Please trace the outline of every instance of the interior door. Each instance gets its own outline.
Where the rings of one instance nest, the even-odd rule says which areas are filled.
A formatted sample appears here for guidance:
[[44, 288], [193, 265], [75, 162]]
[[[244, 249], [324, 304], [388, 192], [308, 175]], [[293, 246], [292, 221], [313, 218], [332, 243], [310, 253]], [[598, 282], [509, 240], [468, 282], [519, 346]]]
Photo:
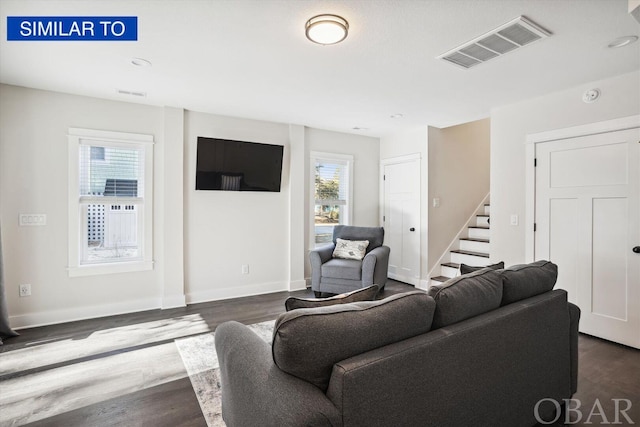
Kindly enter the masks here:
[[383, 221], [385, 229], [385, 244], [390, 247], [389, 272], [389, 277], [415, 286], [419, 284], [420, 276], [420, 158], [400, 162], [383, 164], [384, 184], [384, 212]]
[[640, 252], [640, 223], [640, 129], [632, 129], [536, 144], [536, 208], [535, 259], [550, 259], [558, 265], [558, 281], [556, 287], [566, 289], [570, 300], [581, 308], [580, 331], [640, 349]]

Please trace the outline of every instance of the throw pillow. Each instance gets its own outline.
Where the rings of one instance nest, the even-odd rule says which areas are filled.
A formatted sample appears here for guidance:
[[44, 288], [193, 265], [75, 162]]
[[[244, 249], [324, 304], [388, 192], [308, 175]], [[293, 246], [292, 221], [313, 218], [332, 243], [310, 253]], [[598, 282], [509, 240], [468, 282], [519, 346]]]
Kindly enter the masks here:
[[490, 268], [494, 270], [503, 269], [505, 265], [503, 261], [501, 261], [501, 262], [483, 267], [470, 266], [465, 264], [464, 263], [460, 264], [460, 274], [462, 275], [466, 274], [483, 269], [484, 268]]
[[376, 285], [371, 285], [371, 286], [353, 291], [351, 292], [327, 298], [310, 298], [288, 297], [285, 303], [286, 311], [303, 308], [312, 308], [321, 307], [338, 304], [343, 304], [361, 301], [370, 301], [374, 300], [379, 291], [379, 287]]
[[336, 258], [362, 260], [366, 254], [366, 250], [369, 244], [369, 240], [359, 241], [344, 240], [337, 237], [336, 241], [336, 245], [333, 253], [333, 257]]
[[484, 268], [475, 272], [449, 280], [443, 284], [431, 286], [428, 293], [436, 302], [433, 324], [434, 329], [450, 325], [495, 309], [501, 306], [502, 294], [502, 278], [499, 272], [490, 268]]
[[413, 291], [407, 293], [397, 294], [379, 301], [359, 302], [308, 309], [294, 310], [280, 315], [275, 323], [272, 347], [273, 360], [281, 370], [315, 385], [326, 393], [333, 367], [336, 363], [364, 352], [425, 333], [430, 330], [435, 306], [434, 300], [421, 291]]
[[505, 305], [543, 293], [552, 290], [557, 280], [557, 265], [549, 261], [543, 260], [527, 264], [515, 265], [501, 271], [503, 279], [503, 292], [501, 305]]

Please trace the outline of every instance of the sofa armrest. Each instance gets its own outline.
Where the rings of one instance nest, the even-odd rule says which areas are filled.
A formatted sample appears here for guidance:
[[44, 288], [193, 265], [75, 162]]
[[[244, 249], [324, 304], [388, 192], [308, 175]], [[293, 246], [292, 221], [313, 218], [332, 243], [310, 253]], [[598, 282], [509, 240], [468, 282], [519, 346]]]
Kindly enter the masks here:
[[313, 290], [319, 290], [319, 287], [321, 275], [321, 266], [332, 258], [332, 254], [336, 246], [332, 243], [327, 245], [311, 250], [309, 254], [309, 258], [311, 266], [312, 274], [311, 281]]
[[370, 251], [363, 259], [362, 268], [362, 286], [368, 286], [375, 284], [381, 288], [385, 286], [387, 279], [390, 248], [386, 246], [380, 246]]
[[571, 303], [568, 303], [570, 322], [570, 347], [571, 369], [571, 389], [572, 393], [576, 393], [577, 389], [578, 373], [578, 329], [580, 316], [581, 312], [579, 307]]
[[237, 322], [225, 322], [217, 327], [215, 333], [215, 345], [220, 367], [220, 376], [222, 395], [222, 416], [228, 427], [273, 426], [341, 426], [341, 418], [336, 408], [319, 388], [280, 370], [273, 361], [271, 347], [246, 326]]

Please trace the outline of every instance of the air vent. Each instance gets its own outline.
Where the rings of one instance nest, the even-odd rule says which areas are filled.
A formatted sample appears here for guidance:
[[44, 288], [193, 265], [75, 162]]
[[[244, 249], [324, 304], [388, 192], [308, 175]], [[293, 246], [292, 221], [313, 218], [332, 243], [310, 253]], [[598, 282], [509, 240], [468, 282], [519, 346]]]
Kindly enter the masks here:
[[447, 52], [437, 57], [454, 64], [467, 69], [503, 55], [510, 52], [544, 38], [549, 37], [551, 33], [523, 16], [521, 16], [511, 21], [504, 24], [497, 28]]
[[117, 93], [124, 95], [140, 97], [145, 97], [148, 95], [144, 92], [134, 91], [125, 90], [121, 89], [117, 89]]

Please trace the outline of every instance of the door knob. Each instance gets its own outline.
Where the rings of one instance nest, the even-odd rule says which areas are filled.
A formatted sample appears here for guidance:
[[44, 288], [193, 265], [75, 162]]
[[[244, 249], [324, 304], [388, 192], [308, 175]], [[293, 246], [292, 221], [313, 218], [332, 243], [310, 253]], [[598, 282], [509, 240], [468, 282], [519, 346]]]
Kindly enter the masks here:
[[637, 246], [633, 248], [632, 251], [635, 253], [640, 254], [640, 246]]
[[[409, 230], [409, 231], [414, 232], [415, 230], [414, 226], [413, 228], [412, 226]], [[640, 247], [639, 250], [638, 252], [640, 252]], [[635, 249], [634, 250], [635, 252]]]

